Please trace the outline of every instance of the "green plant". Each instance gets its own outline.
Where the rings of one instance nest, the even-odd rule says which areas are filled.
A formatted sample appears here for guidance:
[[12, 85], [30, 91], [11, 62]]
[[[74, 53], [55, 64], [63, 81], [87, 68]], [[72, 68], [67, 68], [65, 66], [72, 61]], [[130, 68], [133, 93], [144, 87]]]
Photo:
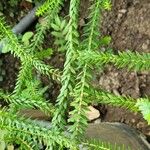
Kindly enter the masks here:
[[12, 7], [17, 5], [19, 2], [19, 0], [9, 0], [9, 3]]
[[[82, 40], [80, 40], [78, 30], [78, 18], [80, 0], [70, 0], [69, 17], [65, 19], [57, 16], [63, 4], [64, 0], [48, 0], [35, 12], [39, 16], [43, 16], [42, 18], [36, 27], [36, 33], [30, 37], [30, 40], [26, 39], [24, 44], [12, 33], [9, 26], [5, 23], [4, 19], [0, 19], [0, 40], [6, 37], [7, 41], [6, 46], [14, 56], [20, 58], [21, 65], [14, 90], [11, 94], [0, 90], [0, 99], [6, 101], [8, 105], [0, 108], [0, 128], [4, 133], [0, 137], [6, 144], [10, 143], [14, 143], [18, 144], [20, 149], [31, 150], [39, 150], [40, 146], [44, 146], [48, 149], [61, 149], [65, 148], [74, 149], [79, 149], [80, 144], [90, 149], [94, 148], [101, 149], [113, 149], [113, 145], [94, 140], [90, 141], [83, 138], [84, 132], [88, 124], [88, 120], [86, 116], [89, 104], [93, 103], [93, 98], [95, 103], [100, 103], [109, 104], [114, 106], [123, 107], [135, 112], [142, 112], [144, 118], [150, 123], [150, 115], [149, 106], [150, 102], [148, 98], [141, 98], [136, 101], [129, 97], [116, 96], [112, 94], [93, 87], [91, 83], [93, 67], [98, 68], [103, 66], [108, 63], [112, 63], [118, 67], [126, 67], [130, 69], [143, 70], [150, 70], [150, 54], [142, 54], [130, 52], [123, 52], [116, 55], [106, 50], [106, 52], [98, 52], [103, 45], [110, 43], [110, 37], [101, 38], [100, 36], [99, 25], [101, 21], [101, 11], [104, 9], [109, 10], [111, 6], [109, 0], [91, 0], [90, 13], [88, 19], [88, 23], [84, 26]], [[51, 66], [45, 64], [44, 59], [51, 56], [52, 52], [51, 48], [43, 51], [42, 46], [46, 32], [51, 28], [53, 29], [52, 34], [55, 38], [55, 43], [61, 53], [65, 53], [65, 60], [63, 72]], [[43, 94], [47, 91], [47, 87], [41, 87], [37, 73], [45, 75], [61, 84], [60, 92], [57, 98], [55, 106], [44, 98]], [[31, 119], [27, 119], [19, 114], [20, 110], [26, 108], [39, 109], [51, 117], [52, 117], [50, 129], [39, 125]], [[66, 130], [66, 125], [71, 125], [67, 128]], [[116, 148], [120, 149], [117, 145]], [[126, 149], [122, 147], [121, 149]]]

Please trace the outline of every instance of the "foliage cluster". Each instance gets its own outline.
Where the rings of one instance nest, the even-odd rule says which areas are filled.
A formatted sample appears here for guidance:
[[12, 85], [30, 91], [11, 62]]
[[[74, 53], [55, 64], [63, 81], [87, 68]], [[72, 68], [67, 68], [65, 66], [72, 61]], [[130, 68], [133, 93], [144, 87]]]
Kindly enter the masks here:
[[[0, 137], [6, 144], [13, 143], [18, 144], [20, 149], [31, 150], [38, 150], [44, 147], [49, 150], [52, 149], [61, 149], [65, 148], [72, 149], [80, 149], [80, 144], [81, 144], [89, 149], [113, 149], [113, 146], [109, 143], [98, 142], [94, 140], [90, 141], [83, 138], [84, 132], [88, 124], [88, 120], [86, 114], [88, 107], [91, 103], [98, 103], [107, 104], [128, 109], [134, 112], [141, 112], [150, 125], [150, 102], [148, 98], [139, 98], [137, 101], [130, 97], [117, 96], [94, 87], [91, 82], [92, 78], [92, 70], [104, 66], [105, 64], [112, 63], [119, 68], [127, 67], [130, 70], [150, 70], [150, 54], [142, 54], [130, 52], [121, 52], [117, 55], [108, 51], [110, 50], [101, 51], [101, 47], [104, 45], [108, 45], [110, 41], [109, 37], [102, 38], [100, 34], [99, 27], [101, 20], [101, 12], [104, 10], [110, 10], [111, 4], [109, 0], [91, 0], [91, 5], [89, 9], [88, 23], [84, 27], [81, 39], [78, 30], [79, 12], [80, 0], [70, 0], [69, 13], [67, 17], [63, 18], [58, 15], [65, 2], [62, 0], [47, 0], [44, 4], [37, 9], [36, 14], [42, 17], [36, 27], [36, 33], [30, 37], [30, 41], [25, 44], [16, 37], [12, 32], [10, 28], [5, 22], [4, 18], [0, 18], [0, 40], [7, 39], [6, 46], [14, 56], [20, 59], [21, 65], [14, 90], [10, 93], [0, 90], [0, 99], [7, 102], [7, 107], [0, 107], [0, 128], [3, 133]], [[55, 40], [54, 44], [58, 47], [54, 50], [65, 54], [65, 60], [64, 67], [62, 71], [46, 64], [43, 60], [52, 57], [52, 49], [43, 50], [42, 46], [46, 32], [51, 29]], [[40, 74], [45, 75], [49, 78], [55, 80], [61, 84], [60, 92], [56, 100], [56, 104], [54, 106], [49, 99], [48, 101], [43, 97], [48, 87], [42, 87], [38, 75]], [[49, 116], [52, 117], [50, 129], [39, 125], [31, 119], [20, 115], [19, 111], [26, 108], [39, 109]], [[117, 145], [115, 149], [120, 149]], [[66, 129], [66, 125], [70, 126]]]

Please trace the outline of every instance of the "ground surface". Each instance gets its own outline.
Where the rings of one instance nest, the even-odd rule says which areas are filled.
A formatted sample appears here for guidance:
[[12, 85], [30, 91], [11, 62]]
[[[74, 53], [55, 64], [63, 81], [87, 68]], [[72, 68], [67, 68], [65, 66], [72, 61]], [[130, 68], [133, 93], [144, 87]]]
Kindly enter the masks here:
[[[103, 22], [102, 30], [104, 35], [110, 34], [113, 40], [112, 43], [112, 48], [117, 51], [118, 50], [124, 51], [129, 49], [130, 50], [141, 52], [150, 52], [150, 30], [149, 26], [150, 22], [150, 0], [113, 0], [113, 8], [111, 12], [104, 14], [105, 18]], [[150, 77], [148, 72], [129, 72], [126, 70], [119, 70], [111, 66], [106, 69], [106, 72], [99, 77], [99, 85], [108, 90], [115, 93], [115, 94], [128, 95], [132, 96], [134, 98], [143, 97], [146, 95], [150, 96]], [[150, 137], [150, 128], [143, 120], [140, 115], [133, 114], [121, 109], [116, 108], [106, 107], [107, 112], [106, 112], [104, 117], [104, 121], [116, 121], [123, 122], [137, 128], [144, 133]]]
[[[101, 28], [102, 32], [102, 35], [110, 35], [112, 38], [112, 42], [111, 47], [116, 51], [122, 51], [131, 50], [141, 52], [150, 52], [150, 30], [149, 26], [150, 22], [150, 0], [113, 0], [113, 6], [112, 11], [103, 14], [103, 20]], [[128, 72], [126, 69], [120, 70], [111, 65], [108, 65], [103, 73], [97, 74], [98, 84], [97, 86], [101, 87], [116, 94], [124, 95], [128, 95], [134, 98], [143, 97], [146, 95], [150, 96], [150, 76], [148, 72]], [[108, 106], [97, 106], [101, 113], [101, 121], [118, 122], [122, 122], [137, 129], [142, 132], [150, 139], [150, 128], [147, 124], [142, 118], [139, 114], [134, 114], [122, 109]], [[0, 87], [1, 87], [7, 90], [12, 90], [15, 83], [15, 79], [18, 72], [19, 62], [10, 55], [8, 54], [6, 55], [0, 55], [0, 59], [1, 59], [3, 63], [2, 68], [6, 71], [6, 75], [2, 81], [0, 81]], [[13, 26], [27, 11], [33, 7], [32, 5], [22, 0], [20, 4], [16, 8], [12, 7], [4, 0], [0, 0], [0, 11], [5, 14], [8, 22]], [[80, 27], [83, 23], [87, 16], [87, 8], [89, 4], [87, 0], [82, 0], [81, 6], [80, 19]], [[52, 84], [52, 89], [57, 88], [57, 90], [52, 92], [52, 90], [50, 91], [49, 96], [53, 96], [57, 92], [59, 87]], [[53, 61], [54, 64], [57, 60], [57, 59], [62, 57], [57, 56]], [[43, 79], [45, 83], [48, 80]]]

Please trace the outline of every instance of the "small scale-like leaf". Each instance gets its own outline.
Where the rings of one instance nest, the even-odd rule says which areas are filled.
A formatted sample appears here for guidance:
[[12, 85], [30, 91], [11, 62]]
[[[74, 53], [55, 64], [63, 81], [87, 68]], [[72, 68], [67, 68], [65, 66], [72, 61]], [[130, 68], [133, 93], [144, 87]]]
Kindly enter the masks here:
[[33, 35], [33, 32], [27, 32], [23, 35], [22, 40], [22, 41], [26, 46], [29, 45], [29, 41]]

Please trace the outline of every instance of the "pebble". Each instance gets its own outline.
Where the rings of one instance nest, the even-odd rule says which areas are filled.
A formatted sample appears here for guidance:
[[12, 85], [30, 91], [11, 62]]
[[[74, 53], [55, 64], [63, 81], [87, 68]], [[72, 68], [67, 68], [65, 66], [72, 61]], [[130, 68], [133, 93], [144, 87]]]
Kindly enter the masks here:
[[137, 128], [143, 128], [144, 127], [144, 123], [143, 122], [139, 122], [137, 125]]
[[125, 14], [127, 11], [126, 9], [123, 9], [119, 10], [119, 13]]
[[147, 50], [148, 49], [148, 45], [145, 43], [143, 43], [142, 48], [143, 50]]
[[80, 18], [79, 25], [81, 27], [85, 25], [85, 22], [83, 18], [81, 20]]
[[98, 119], [97, 119], [93, 122], [96, 124], [98, 124], [102, 122], [100, 118]]
[[14, 18], [14, 15], [11, 11], [10, 16], [10, 17]]
[[87, 113], [87, 117], [89, 120], [90, 121], [91, 121], [98, 118], [100, 116], [100, 112], [92, 106], [90, 106], [88, 107], [89, 111]]
[[131, 119], [131, 122], [134, 123], [135, 123], [135, 119]]
[[143, 43], [142, 48], [143, 50], [147, 50], [150, 43], [149, 39], [148, 41], [147, 39], [145, 43]]

